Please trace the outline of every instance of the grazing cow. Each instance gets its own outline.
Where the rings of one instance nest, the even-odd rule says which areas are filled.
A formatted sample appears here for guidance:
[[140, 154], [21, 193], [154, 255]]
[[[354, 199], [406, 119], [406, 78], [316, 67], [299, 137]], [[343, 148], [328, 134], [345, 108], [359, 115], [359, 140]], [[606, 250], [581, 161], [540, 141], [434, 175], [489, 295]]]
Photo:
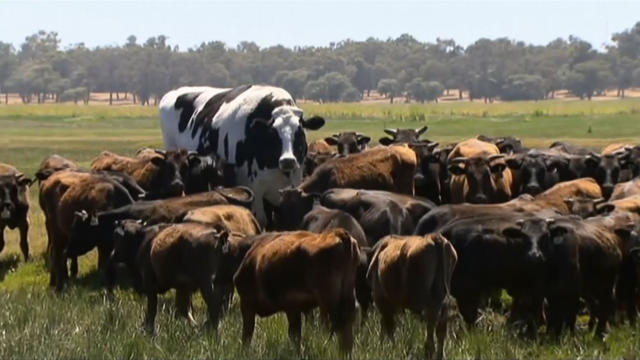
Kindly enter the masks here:
[[29, 243], [28, 238], [29, 222], [28, 218], [29, 202], [29, 186], [33, 181], [26, 177], [14, 167], [10, 165], [0, 163], [0, 253], [3, 249], [5, 244], [4, 237], [4, 230], [6, 226], [12, 229], [18, 228], [20, 235], [20, 247], [25, 261], [29, 260]]
[[[186, 158], [187, 168], [182, 164], [180, 171], [184, 185], [184, 192], [186, 195], [212, 190], [218, 186], [235, 186], [235, 181], [233, 172], [229, 170], [223, 160], [216, 155], [199, 155], [194, 151], [189, 151]], [[157, 154], [166, 154], [167, 152], [163, 150], [148, 148], [141, 148], [136, 153], [136, 158], [151, 158], [157, 156]], [[177, 152], [183, 154], [183, 152]]]
[[117, 220], [132, 219], [144, 221], [148, 225], [163, 223], [174, 223], [181, 222], [190, 210], [214, 205], [227, 204], [234, 204], [249, 207], [253, 196], [248, 188], [237, 187], [239, 188], [219, 188], [214, 191], [166, 199], [150, 201], [139, 201], [129, 205], [104, 211], [91, 211], [87, 208], [88, 216], [82, 221], [77, 221], [74, 225], [73, 231], [76, 239], [83, 239], [79, 242], [71, 241], [68, 246], [70, 252], [77, 252], [76, 248], [81, 248], [88, 244], [110, 247]]
[[145, 328], [150, 332], [154, 332], [157, 307], [157, 295], [176, 288], [176, 315], [187, 318], [192, 324], [196, 324], [191, 315], [191, 297], [194, 290], [199, 290], [208, 307], [210, 322], [215, 320], [215, 309], [213, 285], [213, 280], [222, 257], [229, 253], [228, 234], [226, 230], [214, 228], [208, 225], [193, 223], [185, 223], [172, 225], [160, 231], [151, 241], [141, 244], [138, 261], [140, 265], [141, 277], [144, 291], [147, 297], [147, 307], [145, 319]]
[[349, 132], [343, 132], [334, 134], [324, 139], [326, 143], [332, 146], [336, 146], [340, 156], [345, 156], [352, 154], [359, 153], [367, 149], [367, 145], [371, 139], [370, 137], [356, 132], [351, 131]]
[[420, 137], [428, 130], [428, 126], [424, 126], [417, 129], [394, 129], [388, 128], [384, 129], [385, 133], [392, 137], [383, 137], [379, 139], [379, 144], [386, 146], [393, 144], [410, 144], [416, 142], [421, 142]]
[[303, 192], [308, 193], [320, 194], [331, 188], [355, 188], [375, 190], [384, 190], [413, 195], [414, 191], [413, 178], [416, 167], [416, 156], [412, 150], [404, 146], [393, 146], [389, 147], [375, 147], [364, 152], [345, 157], [333, 158], [320, 166], [306, 179], [298, 186]]
[[246, 85], [231, 89], [180, 88], [165, 94], [160, 103], [160, 108], [165, 148], [170, 149], [185, 148], [203, 154], [218, 154], [228, 165], [234, 165], [237, 183], [252, 188], [255, 196], [252, 210], [261, 224], [267, 224], [267, 218], [263, 202], [267, 201], [271, 206], [277, 206], [279, 202], [278, 190], [290, 185], [297, 186], [302, 180], [302, 171], [301, 166], [307, 151], [306, 137], [304, 129], [316, 130], [323, 126], [325, 121], [322, 117], [303, 118], [303, 111], [297, 107], [291, 95], [283, 89], [271, 86], [253, 85]]
[[55, 154], [49, 156], [42, 161], [37, 172], [36, 171], [35, 176], [40, 182], [45, 180], [55, 172], [67, 169], [72, 170], [77, 170], [78, 166], [73, 162], [61, 156]]
[[357, 242], [343, 229], [334, 229], [318, 234], [303, 231], [279, 233], [269, 233], [260, 235], [264, 240], [255, 242], [242, 261], [234, 277], [234, 283], [240, 298], [240, 305], [243, 321], [242, 341], [247, 345], [252, 339], [256, 315], [263, 317], [280, 312], [286, 312], [289, 325], [289, 336], [295, 344], [299, 344], [301, 337], [301, 313], [319, 307], [322, 316], [328, 318], [333, 330], [340, 334], [340, 345], [343, 350], [350, 351], [353, 343], [352, 327], [355, 316], [355, 305], [354, 290], [357, 268], [361, 259]]
[[184, 184], [182, 176], [188, 170], [187, 159], [188, 154], [186, 150], [168, 152], [158, 151], [155, 156], [148, 156], [132, 158], [118, 155], [107, 151], [102, 152], [99, 156], [94, 159], [91, 164], [91, 169], [95, 171], [103, 170], [121, 172], [130, 175], [146, 192], [146, 199], [156, 199], [182, 195], [184, 191]]
[[[82, 236], [76, 230], [80, 223], [89, 222], [95, 219], [88, 214], [120, 207], [134, 202], [129, 193], [122, 185], [108, 177], [89, 173], [66, 171], [61, 171], [53, 174], [40, 185], [40, 204], [45, 214], [45, 224], [49, 239], [48, 250], [51, 263], [50, 270], [50, 286], [54, 286], [59, 291], [63, 289], [68, 277], [66, 261], [68, 257], [74, 258], [85, 253], [98, 245], [98, 267], [103, 270], [112, 247], [111, 242], [96, 243], [94, 238], [86, 238]], [[77, 261], [72, 262], [72, 275], [77, 274]], [[73, 243], [73, 247], [68, 246]]]
[[348, 189], [331, 189], [322, 194], [319, 203], [329, 208], [342, 210], [353, 216], [362, 227], [367, 237], [367, 242], [372, 246], [381, 238], [388, 235], [410, 235], [419, 219], [425, 214], [434, 208], [435, 204], [425, 199], [383, 191]]
[[451, 203], [458, 203], [467, 202], [474, 203], [494, 203], [508, 201], [511, 197], [512, 174], [506, 165], [504, 157], [495, 145], [475, 139], [470, 139], [457, 144], [448, 157], [448, 169], [452, 176], [450, 185], [451, 191]]
[[636, 195], [640, 195], [640, 177], [636, 177], [629, 181], [616, 184], [609, 199], [610, 200], [619, 200], [628, 197]]
[[221, 227], [226, 229], [231, 233], [243, 236], [247, 236], [259, 234], [261, 230], [260, 226], [255, 218], [249, 210], [243, 207], [235, 205], [214, 205], [212, 206], [202, 207], [191, 210], [186, 214], [183, 220], [185, 222], [195, 222]]
[[523, 146], [521, 139], [512, 136], [496, 137], [492, 137], [484, 135], [480, 135], [475, 138], [478, 140], [491, 143], [497, 146], [501, 153], [509, 154], [519, 153], [523, 153], [527, 151]]
[[[427, 325], [427, 339], [425, 345], [425, 351], [427, 359], [435, 355], [435, 359], [443, 359], [449, 307], [448, 300], [452, 275], [457, 261], [457, 255], [451, 244], [441, 234], [431, 234], [424, 236], [388, 236], [380, 240], [376, 247], [367, 276], [373, 291], [375, 303], [381, 314], [381, 332], [393, 337], [396, 312], [408, 309], [421, 316], [426, 315]], [[437, 335], [438, 344], [436, 349], [434, 339], [434, 331]]]

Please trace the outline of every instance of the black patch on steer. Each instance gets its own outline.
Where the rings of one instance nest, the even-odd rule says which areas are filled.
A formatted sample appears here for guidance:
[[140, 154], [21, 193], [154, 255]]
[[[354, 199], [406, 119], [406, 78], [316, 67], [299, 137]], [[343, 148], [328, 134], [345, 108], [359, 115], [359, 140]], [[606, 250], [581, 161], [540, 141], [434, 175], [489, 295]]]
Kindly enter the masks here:
[[181, 110], [178, 128], [180, 133], [184, 132], [195, 110], [194, 102], [197, 97], [202, 94], [201, 90], [200, 92], [196, 92], [186, 93], [178, 96], [175, 102], [174, 108], [177, 110], [183, 109]]
[[[248, 115], [245, 127], [245, 139], [237, 143], [235, 164], [239, 166], [243, 165], [245, 161], [248, 163], [249, 177], [256, 176], [249, 171], [254, 161], [256, 161], [259, 169], [270, 168], [278, 168], [279, 159], [282, 152], [282, 142], [276, 129], [271, 127], [257, 131], [251, 127], [256, 120], [269, 121], [271, 118], [273, 110], [284, 105], [295, 106], [293, 99], [274, 99], [273, 95], [269, 94], [264, 97], [256, 106], [254, 110]], [[303, 154], [299, 157], [297, 152], [293, 153], [301, 164], [306, 154], [306, 141], [301, 126], [296, 132], [294, 139], [294, 149], [302, 149], [304, 146]], [[304, 141], [304, 145], [298, 143]]]
[[217, 152], [218, 140], [219, 135], [217, 129], [212, 128], [211, 122], [223, 104], [228, 103], [232, 101], [251, 87], [251, 85], [243, 85], [233, 89], [219, 93], [213, 96], [206, 102], [201, 111], [196, 114], [191, 133], [191, 137], [194, 138], [198, 132], [198, 130], [202, 128], [199, 139], [198, 152], [201, 154], [209, 154]]
[[228, 159], [229, 157], [229, 151], [228, 138], [228, 134], [226, 134], [224, 140], [224, 149], [225, 159]]

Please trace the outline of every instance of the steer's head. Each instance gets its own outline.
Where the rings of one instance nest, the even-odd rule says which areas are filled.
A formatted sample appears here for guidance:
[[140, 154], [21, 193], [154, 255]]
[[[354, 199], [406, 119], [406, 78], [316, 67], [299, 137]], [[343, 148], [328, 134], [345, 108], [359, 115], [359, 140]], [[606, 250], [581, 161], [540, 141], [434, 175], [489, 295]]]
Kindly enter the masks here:
[[249, 136], [246, 141], [250, 142], [249, 146], [254, 147], [256, 159], [259, 167], [278, 168], [283, 172], [288, 173], [298, 168], [303, 161], [307, 150], [306, 136], [303, 129], [316, 130], [322, 127], [326, 121], [321, 117], [316, 116], [304, 120], [302, 109], [289, 105], [282, 105], [272, 110], [270, 118], [257, 117], [250, 122]]
[[531, 264], [539, 264], [545, 260], [545, 255], [548, 251], [550, 237], [549, 228], [555, 223], [555, 219], [543, 219], [535, 217], [518, 219], [513, 226], [506, 227], [502, 232], [507, 238], [514, 240], [520, 240], [516, 243], [520, 245], [521, 250], [525, 252], [527, 261]]
[[602, 155], [591, 153], [585, 157], [585, 164], [591, 171], [592, 177], [597, 181], [601, 188], [604, 196], [608, 198], [611, 194], [615, 185], [620, 181], [621, 162], [626, 155], [623, 151], [622, 153], [614, 153]]
[[366, 149], [367, 145], [371, 139], [370, 137], [356, 132], [350, 131], [352, 132], [343, 132], [334, 134], [331, 136], [324, 139], [326, 143], [333, 146], [337, 146], [339, 156], [346, 156], [354, 153], [358, 153]]
[[391, 137], [383, 137], [379, 139], [379, 143], [386, 146], [390, 145], [394, 143], [411, 143], [420, 141], [420, 136], [428, 130], [428, 126], [424, 126], [416, 129], [403, 129], [395, 128], [397, 129], [387, 128], [383, 131]]
[[449, 171], [454, 175], [466, 176], [467, 187], [465, 197], [465, 202], [476, 203], [483, 203], [494, 202], [497, 191], [496, 180], [500, 180], [506, 168], [506, 164], [504, 160], [504, 154], [494, 154], [496, 155], [471, 157], [470, 158], [462, 157], [454, 158], [449, 161]]
[[532, 152], [519, 156], [520, 155], [512, 156], [506, 160], [507, 165], [512, 169], [519, 170], [520, 182], [520, 187], [519, 192], [530, 194], [535, 196], [548, 188], [548, 184], [547, 177], [549, 172], [554, 171], [547, 163], [543, 154]]
[[15, 209], [27, 200], [23, 199], [25, 187], [31, 184], [31, 180], [25, 177], [21, 172], [17, 174], [12, 174], [0, 176], [0, 221], [5, 222], [11, 222], [15, 215]]

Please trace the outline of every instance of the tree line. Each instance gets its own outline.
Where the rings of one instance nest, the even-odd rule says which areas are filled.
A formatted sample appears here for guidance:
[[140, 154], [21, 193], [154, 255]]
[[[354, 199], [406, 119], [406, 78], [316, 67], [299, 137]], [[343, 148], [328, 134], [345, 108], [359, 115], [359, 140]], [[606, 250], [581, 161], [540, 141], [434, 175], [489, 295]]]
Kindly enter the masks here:
[[0, 42], [0, 91], [8, 102], [8, 93], [18, 93], [23, 103], [33, 103], [70, 101], [87, 103], [91, 92], [109, 92], [109, 104], [115, 99], [132, 96], [133, 102], [145, 105], [156, 104], [165, 92], [180, 85], [204, 85], [227, 87], [250, 83], [268, 83], [286, 88], [295, 97], [323, 102], [342, 101], [357, 101], [375, 89], [391, 101], [400, 96], [419, 102], [434, 101], [448, 89], [456, 89], [460, 98], [465, 94], [471, 99], [495, 100], [537, 100], [553, 98], [557, 90], [566, 89], [582, 99], [588, 99], [609, 89], [617, 89], [617, 95], [624, 98], [626, 89], [640, 85], [640, 21], [631, 28], [612, 35], [612, 44], [599, 52], [588, 42], [577, 37], [559, 38], [543, 46], [530, 44], [506, 38], [490, 39], [483, 38], [464, 48], [451, 39], [438, 39], [434, 42], [421, 42], [406, 33], [394, 39], [381, 40], [372, 38], [362, 41], [345, 40], [325, 47], [294, 47], [274, 46], [262, 48], [252, 42], [241, 42], [234, 49], [219, 41], [204, 42], [185, 51], [167, 44], [167, 37], [162, 35], [151, 37], [141, 44], [134, 35], [128, 37], [123, 45], [89, 48], [81, 43], [61, 49], [58, 33], [41, 31], [27, 37], [17, 50], [11, 44]]

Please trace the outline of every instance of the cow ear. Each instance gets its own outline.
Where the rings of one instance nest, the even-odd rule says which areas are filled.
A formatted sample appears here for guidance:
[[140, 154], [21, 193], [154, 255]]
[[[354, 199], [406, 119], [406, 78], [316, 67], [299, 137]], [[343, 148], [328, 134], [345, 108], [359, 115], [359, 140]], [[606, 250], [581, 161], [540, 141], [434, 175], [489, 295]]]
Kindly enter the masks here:
[[501, 163], [499, 163], [491, 166], [490, 169], [491, 173], [496, 174], [501, 174], [505, 171], [506, 167], [506, 165]]
[[200, 157], [196, 156], [189, 156], [188, 160], [189, 166], [193, 167], [198, 166], [202, 165], [202, 161]]
[[325, 122], [325, 119], [319, 116], [314, 116], [308, 119], [301, 119], [301, 124], [303, 128], [311, 130], [317, 130], [324, 126]]
[[415, 130], [417, 138], [418, 137], [419, 137], [423, 134], [428, 130], [428, 126], [424, 125], [426, 126], [424, 126], [420, 128]]
[[392, 144], [394, 140], [388, 137], [383, 137], [379, 139], [379, 144], [383, 145], [384, 146], [388, 146]]
[[521, 230], [521, 229], [514, 227], [508, 227], [504, 229], [503, 229], [502, 233], [505, 237], [510, 238], [521, 238], [525, 235], [524, 234]]
[[564, 199], [564, 201], [565, 205], [569, 208], [571, 208], [575, 201], [575, 199], [571, 197], [569, 198]]
[[615, 205], [610, 203], [605, 203], [596, 207], [596, 212], [599, 214], [608, 214], [615, 210]]
[[362, 146], [363, 145], [365, 145], [369, 143], [371, 139], [369, 136], [363, 135], [358, 135], [357, 140], [358, 144]]
[[509, 168], [514, 169], [520, 169], [521, 165], [522, 165], [523, 159], [518, 157], [510, 157], [506, 159], [506, 163]]
[[14, 175], [19, 186], [27, 186], [32, 184], [33, 182], [33, 180], [29, 178], [25, 177], [23, 173], [18, 173]]
[[338, 144], [337, 140], [333, 135], [330, 137], [326, 137], [324, 140], [326, 143], [332, 146], [334, 146]]
[[151, 163], [156, 166], [161, 167], [165, 164], [166, 160], [162, 157], [155, 156], [150, 159], [150, 161]]
[[78, 219], [85, 222], [89, 215], [88, 214], [85, 209], [80, 211], [76, 211], [74, 212], [74, 216]]
[[450, 164], [448, 167], [449, 172], [455, 175], [464, 175], [465, 173], [464, 165], [461, 165], [460, 163], [456, 163], [454, 164]]
[[594, 153], [587, 155], [585, 158], [585, 164], [589, 167], [594, 168], [598, 167], [600, 161], [600, 157], [596, 154], [592, 154]]

